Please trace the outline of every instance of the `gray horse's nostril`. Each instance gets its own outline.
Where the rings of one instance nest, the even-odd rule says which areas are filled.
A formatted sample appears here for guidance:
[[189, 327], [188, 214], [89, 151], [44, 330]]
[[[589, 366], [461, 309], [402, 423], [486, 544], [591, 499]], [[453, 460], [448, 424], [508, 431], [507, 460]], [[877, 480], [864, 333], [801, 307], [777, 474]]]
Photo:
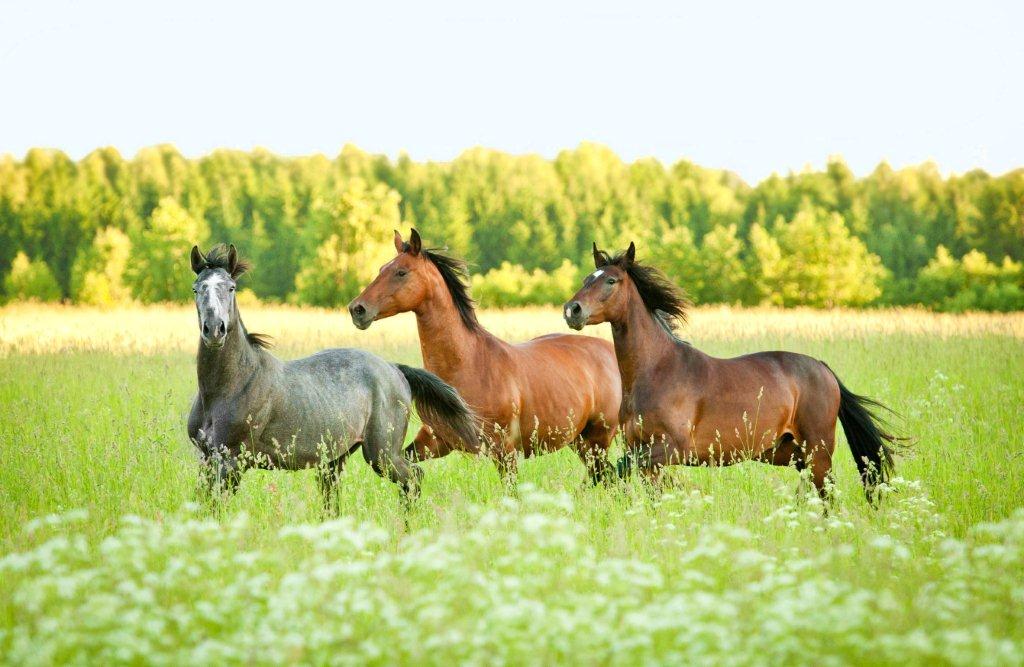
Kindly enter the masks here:
[[226, 324], [222, 322], [218, 325], [217, 329], [217, 333], [220, 337], [226, 334]]
[[202, 328], [203, 334], [208, 336], [210, 332], [209, 329], [209, 325], [205, 323], [203, 323]]

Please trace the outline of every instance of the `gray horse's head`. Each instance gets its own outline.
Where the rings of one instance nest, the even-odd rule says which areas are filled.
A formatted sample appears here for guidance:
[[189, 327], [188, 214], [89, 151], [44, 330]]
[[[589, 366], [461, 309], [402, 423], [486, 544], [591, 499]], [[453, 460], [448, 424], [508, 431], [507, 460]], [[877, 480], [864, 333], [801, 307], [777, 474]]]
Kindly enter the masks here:
[[201, 339], [206, 348], [217, 349], [223, 347], [230, 329], [238, 325], [237, 309], [235, 300], [236, 280], [246, 269], [247, 265], [239, 260], [234, 245], [226, 246], [219, 244], [211, 249], [204, 258], [197, 245], [193, 247], [191, 253], [191, 267], [197, 276], [193, 286]]

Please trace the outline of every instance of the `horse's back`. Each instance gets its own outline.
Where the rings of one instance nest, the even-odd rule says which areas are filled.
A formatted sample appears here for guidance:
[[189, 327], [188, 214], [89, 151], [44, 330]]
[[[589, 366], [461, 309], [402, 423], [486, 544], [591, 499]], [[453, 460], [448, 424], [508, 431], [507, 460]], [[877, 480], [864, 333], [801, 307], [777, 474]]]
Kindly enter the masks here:
[[408, 384], [394, 365], [369, 352], [350, 348], [336, 348], [322, 351], [284, 364], [284, 383], [281, 401], [289, 407], [289, 412], [304, 412], [305, 419], [322, 423], [324, 428], [344, 426], [356, 439], [361, 437], [368, 423], [377, 418], [384, 418], [393, 422], [408, 414], [411, 395]]
[[794, 410], [798, 407], [808, 408], [810, 403], [815, 410], [837, 409], [839, 398], [838, 384], [832, 372], [819, 360], [804, 354], [785, 351], [764, 351], [732, 358], [716, 360], [715, 374], [720, 381], [719, 392], [723, 389], [722, 385], [729, 385], [735, 388], [741, 387], [748, 392], [755, 387], [772, 399], [778, 400], [781, 394], [792, 396]]
[[537, 337], [511, 346], [516, 352], [527, 357], [541, 357], [552, 356], [578, 359], [582, 358], [595, 361], [617, 363], [615, 359], [614, 347], [608, 340], [586, 335], [553, 333]]

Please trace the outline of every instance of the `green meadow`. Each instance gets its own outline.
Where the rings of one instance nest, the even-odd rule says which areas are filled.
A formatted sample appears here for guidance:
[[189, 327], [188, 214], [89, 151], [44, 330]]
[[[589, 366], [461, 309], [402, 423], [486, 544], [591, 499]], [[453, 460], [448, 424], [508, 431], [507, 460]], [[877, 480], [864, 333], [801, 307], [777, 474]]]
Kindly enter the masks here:
[[[816, 498], [800, 495], [797, 471], [752, 463], [728, 468], [675, 468], [659, 490], [635, 480], [592, 488], [575, 454], [566, 450], [521, 462], [517, 492], [507, 493], [490, 462], [457, 454], [424, 464], [423, 496], [406, 512], [395, 487], [375, 475], [358, 454], [342, 476], [339, 516], [323, 517], [312, 472], [247, 472], [237, 496], [212, 509], [196, 500], [197, 461], [184, 422], [195, 389], [194, 312], [182, 306], [111, 310], [11, 305], [0, 312], [0, 661], [11, 664], [99, 663], [536, 664], [1022, 664], [1024, 648], [1024, 314], [940, 315], [911, 310], [839, 311], [697, 309], [682, 336], [709, 353], [725, 357], [768, 348], [798, 351], [826, 360], [852, 390], [877, 398], [899, 413], [892, 426], [914, 439], [877, 511], [866, 503], [842, 434], [836, 452], [836, 503], [827, 513]], [[412, 316], [397, 317], [360, 333], [336, 310], [242, 308], [248, 326], [277, 335], [279, 355], [292, 358], [327, 346], [361, 346], [399, 363], [421, 364]], [[483, 312], [483, 324], [511, 341], [565, 328], [555, 309]]]

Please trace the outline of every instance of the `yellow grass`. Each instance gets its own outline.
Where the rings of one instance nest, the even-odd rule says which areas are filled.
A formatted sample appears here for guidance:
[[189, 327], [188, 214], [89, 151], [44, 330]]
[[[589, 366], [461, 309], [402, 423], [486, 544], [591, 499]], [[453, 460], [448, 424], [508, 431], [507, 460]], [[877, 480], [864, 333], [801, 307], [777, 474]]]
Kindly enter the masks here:
[[[694, 309], [682, 335], [694, 341], [782, 340], [789, 337], [821, 340], [844, 339], [897, 334], [937, 338], [996, 335], [1024, 340], [1024, 313], [976, 313], [964, 315], [941, 314], [915, 309], [893, 309], [864, 311], [756, 308], [703, 307]], [[130, 354], [145, 354], [193, 350], [197, 343], [196, 321], [192, 306], [176, 305], [134, 306], [111, 309], [35, 304], [14, 304], [0, 308], [0, 355], [53, 353], [63, 351], [99, 351]], [[356, 331], [346, 311], [278, 306], [261, 306], [242, 309], [248, 329], [274, 335], [276, 346], [285, 353], [343, 346], [363, 347], [381, 351], [419, 345], [413, 316], [408, 314], [378, 322], [365, 332]], [[523, 340], [549, 332], [569, 332], [556, 307], [481, 311], [480, 318], [486, 328], [509, 340]], [[608, 326], [587, 328], [586, 334], [610, 337]]]

